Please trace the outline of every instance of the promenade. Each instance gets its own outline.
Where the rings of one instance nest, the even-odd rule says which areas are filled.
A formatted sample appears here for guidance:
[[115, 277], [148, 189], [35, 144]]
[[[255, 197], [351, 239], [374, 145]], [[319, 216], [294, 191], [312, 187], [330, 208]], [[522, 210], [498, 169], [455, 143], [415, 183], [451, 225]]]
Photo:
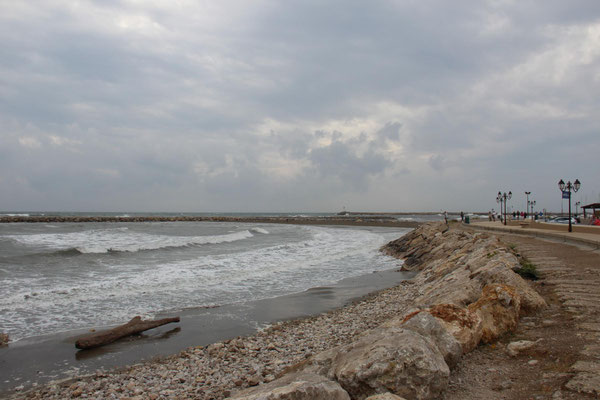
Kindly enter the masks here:
[[[530, 228], [485, 221], [460, 225], [460, 229], [490, 231], [536, 267], [540, 279], [530, 283], [546, 300], [548, 307], [522, 319], [516, 331], [499, 342], [495, 348], [481, 346], [461, 363], [451, 382], [447, 400], [459, 400], [484, 398], [497, 399], [549, 398], [567, 400], [600, 398], [600, 347], [597, 342], [600, 335], [600, 269], [600, 234], [575, 232], [561, 232]], [[533, 348], [517, 356], [508, 356], [503, 349], [509, 342], [521, 340], [536, 344]]]
[[540, 238], [557, 240], [562, 242], [574, 244], [582, 244], [596, 248], [600, 248], [600, 227], [585, 226], [593, 231], [597, 230], [597, 233], [567, 232], [567, 225], [564, 225], [565, 231], [560, 231], [528, 227], [522, 227], [518, 225], [504, 225], [498, 221], [476, 221], [468, 225], [474, 228], [503, 233], [522, 234]]

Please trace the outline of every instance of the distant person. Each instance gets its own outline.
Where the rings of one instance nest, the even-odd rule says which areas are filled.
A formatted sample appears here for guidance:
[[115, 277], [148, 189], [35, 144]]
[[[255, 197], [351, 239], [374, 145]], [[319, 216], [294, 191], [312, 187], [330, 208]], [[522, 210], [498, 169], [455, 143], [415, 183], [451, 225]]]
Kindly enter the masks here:
[[446, 224], [448, 223], [447, 212], [448, 211], [444, 211], [443, 216], [444, 214], [444, 219]]
[[490, 211], [488, 211], [488, 219], [490, 223], [492, 220], [492, 212]]
[[460, 216], [461, 214], [461, 222], [464, 222], [464, 212], [461, 211]]
[[513, 219], [517, 219], [516, 218], [517, 213], [514, 211], [513, 210], [512, 215]]

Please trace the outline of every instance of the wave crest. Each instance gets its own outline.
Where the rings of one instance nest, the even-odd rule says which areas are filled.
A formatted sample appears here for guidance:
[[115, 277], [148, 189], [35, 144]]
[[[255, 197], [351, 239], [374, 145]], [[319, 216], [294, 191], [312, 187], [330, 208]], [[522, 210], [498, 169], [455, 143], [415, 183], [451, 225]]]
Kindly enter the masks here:
[[133, 252], [200, 245], [227, 243], [250, 238], [254, 236], [249, 230], [245, 230], [221, 235], [205, 236], [180, 236], [154, 235], [142, 233], [135, 233], [122, 229], [114, 229], [110, 230], [95, 230], [82, 232], [57, 234], [15, 235], [8, 238], [29, 246], [38, 246], [52, 250], [63, 255], [92, 254], [118, 252]]

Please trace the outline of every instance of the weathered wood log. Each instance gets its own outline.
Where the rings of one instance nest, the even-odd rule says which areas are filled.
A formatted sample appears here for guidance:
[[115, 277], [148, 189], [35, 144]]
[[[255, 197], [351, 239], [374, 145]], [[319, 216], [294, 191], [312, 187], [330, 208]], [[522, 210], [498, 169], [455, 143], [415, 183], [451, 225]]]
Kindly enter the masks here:
[[170, 323], [179, 322], [181, 318], [177, 317], [146, 321], [142, 320], [140, 316], [136, 316], [127, 323], [109, 330], [96, 333], [82, 337], [76, 341], [75, 346], [80, 349], [88, 349], [105, 345], [114, 342], [119, 339], [128, 336]]

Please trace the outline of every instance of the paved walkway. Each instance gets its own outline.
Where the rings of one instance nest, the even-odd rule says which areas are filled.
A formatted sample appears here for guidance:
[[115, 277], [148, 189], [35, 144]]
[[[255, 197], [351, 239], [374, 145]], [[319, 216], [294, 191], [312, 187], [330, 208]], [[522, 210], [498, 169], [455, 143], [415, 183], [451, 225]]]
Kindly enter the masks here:
[[[569, 326], [572, 320], [574, 330], [566, 338], [555, 335], [540, 334], [549, 351], [559, 347], [561, 342], [572, 342], [573, 346], [569, 351], [575, 352], [567, 367], [569, 369], [558, 374], [550, 374], [551, 368], [546, 366], [542, 377], [559, 384], [562, 388], [551, 397], [555, 399], [569, 399], [600, 398], [600, 250], [600, 235], [562, 232], [551, 232], [501, 225], [497, 222], [479, 222], [468, 226], [478, 229], [494, 230], [506, 243], [516, 243], [516, 250], [535, 265], [546, 288], [552, 291], [561, 305], [561, 310], [571, 317], [544, 317], [540, 329], [556, 323], [553, 319], [560, 319], [562, 328]], [[550, 246], [542, 241], [525, 239], [519, 241], [515, 234], [563, 240], [569, 244], [596, 245], [595, 250], [585, 250], [559, 244]]]
[[475, 228], [506, 233], [521, 234], [542, 238], [553, 239], [568, 243], [581, 244], [587, 245], [596, 248], [600, 248], [600, 234], [571, 232], [563, 232], [529, 228], [524, 228], [516, 226], [504, 225], [500, 222], [476, 221], [469, 225]]

